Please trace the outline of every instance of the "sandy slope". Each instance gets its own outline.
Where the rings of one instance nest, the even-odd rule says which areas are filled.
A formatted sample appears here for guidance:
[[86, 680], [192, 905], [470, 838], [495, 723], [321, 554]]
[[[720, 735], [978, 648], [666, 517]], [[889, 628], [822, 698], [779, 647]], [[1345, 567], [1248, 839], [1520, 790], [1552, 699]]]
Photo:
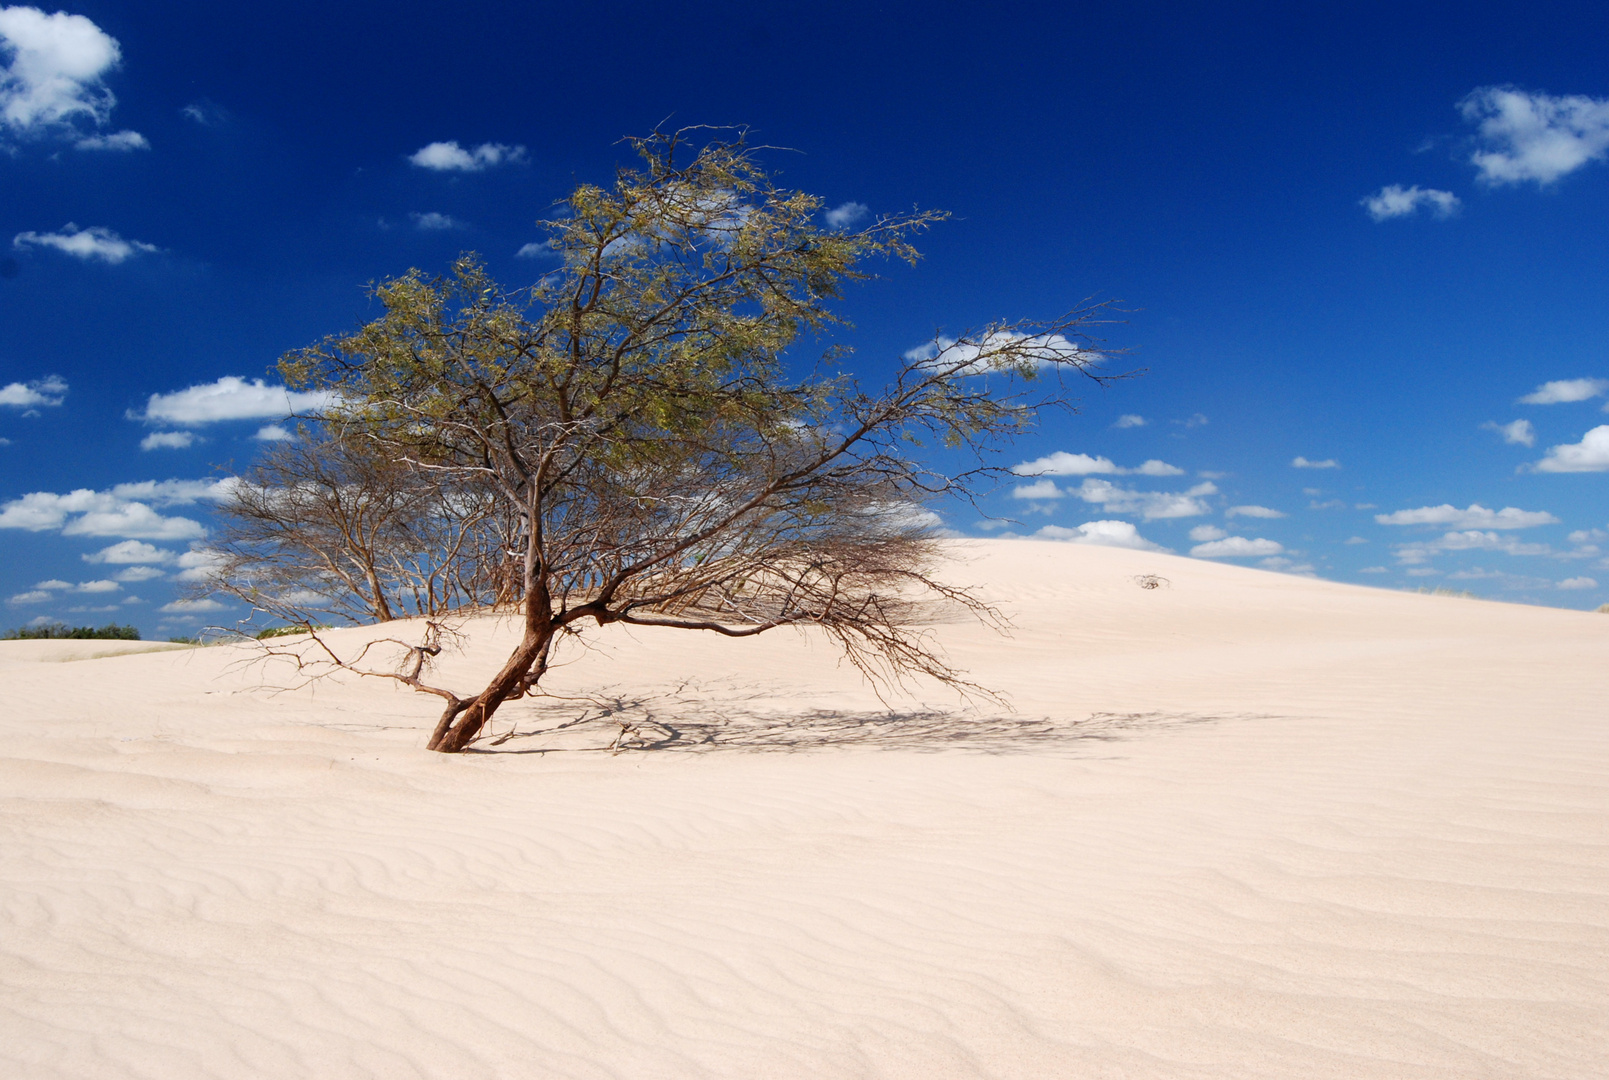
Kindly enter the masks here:
[[[452, 759], [420, 750], [433, 702], [374, 683], [267, 693], [287, 672], [238, 666], [230, 648], [69, 660], [63, 643], [0, 645], [0, 1067], [9, 1077], [1562, 1077], [1602, 1076], [1609, 1034], [1609, 616], [1359, 589], [1159, 555], [1018, 541], [967, 544], [956, 577], [982, 583], [1017, 623], [1008, 639], [959, 623], [935, 628], [959, 664], [1012, 695], [1017, 713], [962, 709], [935, 692], [888, 713], [820, 644], [794, 634], [736, 643], [687, 634], [609, 634], [556, 683], [616, 702], [615, 716]], [[450, 670], [485, 671], [507, 635], [483, 623]], [[576, 717], [579, 703], [521, 703], [509, 712], [526, 730]], [[621, 731], [664, 750], [596, 753]], [[1132, 581], [1148, 571], [1170, 580], [1149, 592]]]

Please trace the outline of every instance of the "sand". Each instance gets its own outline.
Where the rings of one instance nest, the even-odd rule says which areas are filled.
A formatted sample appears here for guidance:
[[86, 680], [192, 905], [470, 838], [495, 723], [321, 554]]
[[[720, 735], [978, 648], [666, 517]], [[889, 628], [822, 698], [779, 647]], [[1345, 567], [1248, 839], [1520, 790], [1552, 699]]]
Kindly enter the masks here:
[[[745, 642], [664, 631], [602, 633], [555, 676], [554, 689], [611, 703], [523, 702], [509, 707], [493, 751], [449, 757], [422, 751], [435, 701], [371, 681], [303, 686], [227, 647], [113, 655], [115, 642], [0, 644], [0, 1072], [9, 1078], [244, 1077], [1579, 1078], [1602, 1075], [1609, 1035], [1609, 616], [1374, 590], [1148, 553], [1027, 541], [957, 542], [954, 579], [976, 583], [1015, 623], [1009, 638], [957, 621], [932, 628], [958, 665], [1012, 697], [1013, 713], [927, 688], [887, 709], [821, 642], [791, 631]], [[467, 684], [497, 661], [508, 628], [485, 619], [446, 666]]]

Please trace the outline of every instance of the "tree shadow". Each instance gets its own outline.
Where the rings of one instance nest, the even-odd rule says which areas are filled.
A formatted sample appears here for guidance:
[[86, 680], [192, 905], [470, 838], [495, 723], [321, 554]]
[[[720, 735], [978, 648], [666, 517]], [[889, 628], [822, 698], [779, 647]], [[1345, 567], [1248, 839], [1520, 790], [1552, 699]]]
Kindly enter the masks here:
[[718, 705], [701, 701], [683, 689], [671, 695], [636, 698], [612, 697], [530, 702], [514, 729], [485, 739], [465, 750], [472, 753], [635, 752], [807, 752], [849, 747], [922, 752], [959, 751], [992, 754], [1066, 752], [1204, 724], [1269, 717], [1250, 713], [1097, 712], [1080, 719], [926, 708], [879, 711], [817, 709], [787, 712], [776, 708], [777, 695], [768, 692], [745, 695], [746, 700], [724, 691]]

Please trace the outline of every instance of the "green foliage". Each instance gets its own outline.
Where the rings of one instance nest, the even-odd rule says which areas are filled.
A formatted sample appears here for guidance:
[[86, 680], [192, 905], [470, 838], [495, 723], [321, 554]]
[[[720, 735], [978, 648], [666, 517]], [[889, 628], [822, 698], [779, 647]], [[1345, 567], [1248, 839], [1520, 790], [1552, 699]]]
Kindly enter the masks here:
[[111, 623], [99, 628], [85, 626], [71, 627], [61, 623], [53, 623], [40, 626], [12, 629], [4, 633], [4, 640], [74, 639], [79, 640], [141, 640], [140, 631], [134, 626]]
[[258, 632], [254, 637], [258, 640], [265, 640], [280, 637], [306, 634], [316, 630], [325, 630], [331, 627], [324, 625], [292, 625], [266, 628]]

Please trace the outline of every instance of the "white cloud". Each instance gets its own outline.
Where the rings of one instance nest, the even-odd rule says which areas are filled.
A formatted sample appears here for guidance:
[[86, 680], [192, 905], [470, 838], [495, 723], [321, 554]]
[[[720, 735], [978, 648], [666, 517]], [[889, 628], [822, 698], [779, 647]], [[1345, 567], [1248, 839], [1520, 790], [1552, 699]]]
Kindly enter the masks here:
[[1598, 584], [1595, 579], [1585, 576], [1576, 576], [1559, 581], [1555, 587], [1561, 590], [1588, 590], [1597, 588]]
[[1542, 511], [1525, 511], [1510, 506], [1496, 512], [1475, 503], [1464, 509], [1459, 509], [1449, 504], [1441, 504], [1375, 515], [1375, 520], [1382, 525], [1436, 525], [1462, 529], [1520, 529], [1558, 523], [1559, 519], [1550, 513]]
[[1226, 517], [1242, 516], [1265, 519], [1275, 519], [1287, 517], [1285, 513], [1269, 508], [1258, 505], [1243, 505], [1228, 508], [1225, 512]]
[[1609, 390], [1609, 379], [1595, 378], [1578, 378], [1574, 379], [1549, 381], [1541, 385], [1531, 393], [1517, 399], [1520, 404], [1545, 404], [1572, 403], [1591, 399]]
[[68, 390], [68, 384], [58, 376], [48, 376], [28, 383], [14, 382], [0, 388], [0, 406], [27, 408], [42, 406], [52, 407], [61, 405]]
[[117, 581], [109, 580], [96, 580], [81, 583], [76, 587], [76, 591], [88, 593], [99, 593], [117, 591], [121, 590], [121, 586]]
[[1436, 189], [1421, 188], [1417, 185], [1407, 188], [1395, 184], [1383, 187], [1380, 191], [1360, 201], [1375, 222], [1381, 222], [1389, 219], [1413, 215], [1422, 207], [1428, 208], [1435, 217], [1448, 218], [1455, 214], [1461, 205], [1460, 200], [1453, 193]]
[[147, 451], [160, 448], [183, 449], [190, 447], [195, 442], [195, 435], [188, 431], [173, 431], [169, 432], [155, 432], [148, 435], [141, 441], [140, 448]]
[[1012, 492], [1012, 497], [1017, 499], [1038, 500], [1060, 499], [1063, 493], [1052, 480], [1044, 479], [1031, 484], [1017, 486]]
[[1147, 419], [1140, 415], [1136, 414], [1123, 414], [1118, 419], [1111, 427], [1122, 429], [1146, 426], [1150, 423]]
[[124, 152], [151, 148], [148, 140], [140, 133], [130, 130], [124, 130], [106, 135], [91, 135], [78, 139], [74, 145], [81, 150], [100, 150]]
[[142, 564], [171, 562], [175, 557], [175, 553], [138, 540], [125, 540], [102, 549], [97, 552], [81, 555], [84, 561], [92, 563], [119, 564]]
[[[151, 540], [195, 539], [206, 534], [203, 526], [192, 519], [159, 515], [151, 506], [197, 501], [195, 497], [186, 497], [186, 488], [204, 487], [215, 490], [227, 489], [226, 482], [186, 481], [167, 481], [120, 485], [107, 492], [81, 489], [65, 494], [33, 492], [0, 504], [0, 528], [17, 528], [35, 532], [59, 530], [63, 535], [112, 536]], [[137, 494], [146, 496], [142, 502], [136, 499]]]
[[1194, 542], [1207, 542], [1221, 539], [1229, 535], [1223, 528], [1210, 524], [1203, 524], [1190, 529], [1188, 536]]
[[143, 414], [133, 417], [151, 423], [164, 423], [182, 426], [193, 426], [232, 420], [275, 418], [323, 409], [335, 403], [335, 395], [322, 391], [295, 392], [281, 386], [266, 385], [262, 379], [248, 380], [233, 376], [224, 376], [212, 383], [200, 384], [166, 394], [151, 394]]
[[58, 11], [48, 15], [33, 6], [0, 7], [0, 59], [7, 60], [0, 68], [0, 124], [19, 134], [78, 133], [73, 124], [81, 121], [98, 128], [108, 121], [116, 99], [101, 81], [120, 61], [119, 43], [86, 17]]
[[237, 482], [233, 477], [217, 480], [183, 480], [147, 481], [118, 484], [111, 489], [111, 493], [118, 498], [139, 500], [160, 506], [191, 505], [201, 501], [219, 501], [229, 496]]
[[1466, 530], [1446, 533], [1440, 538], [1432, 541], [1397, 545], [1394, 550], [1398, 561], [1405, 565], [1422, 565], [1435, 555], [1451, 551], [1492, 551], [1518, 556], [1548, 555], [1552, 553], [1551, 547], [1544, 543], [1524, 543], [1511, 536], [1506, 536], [1494, 531]]
[[1085, 367], [1100, 362], [1099, 354], [1085, 350], [1062, 335], [1029, 335], [1014, 331], [992, 331], [975, 340], [960, 340], [942, 335], [929, 342], [906, 351], [903, 358], [935, 368], [953, 368], [956, 376], [974, 376], [1014, 370], [1024, 362], [1038, 369], [1061, 365]]
[[1212, 511], [1199, 497], [1217, 493], [1217, 487], [1210, 482], [1197, 485], [1183, 493], [1143, 492], [1122, 488], [1108, 481], [1088, 477], [1078, 488], [1068, 492], [1090, 503], [1098, 504], [1109, 513], [1138, 513], [1147, 520], [1176, 518], [1203, 515]]
[[507, 162], [511, 163], [523, 160], [526, 154], [526, 147], [495, 143], [484, 143], [471, 149], [463, 149], [456, 140], [430, 143], [409, 156], [408, 160], [415, 166], [436, 171], [452, 171], [475, 172]]
[[35, 584], [32, 588], [42, 590], [66, 590], [72, 588], [72, 583], [58, 579], [49, 579]]
[[1063, 451], [1058, 451], [1044, 457], [1013, 466], [1011, 472], [1020, 475], [1054, 475], [1059, 476], [1101, 474], [1114, 474], [1122, 471], [1113, 462], [1103, 456], [1095, 457], [1080, 453], [1076, 454]]
[[255, 440], [268, 442], [291, 440], [295, 438], [295, 434], [279, 424], [270, 424], [262, 427], [251, 437]]
[[1609, 425], [1600, 425], [1587, 432], [1579, 443], [1557, 445], [1550, 448], [1544, 459], [1534, 465], [1535, 471], [1556, 473], [1575, 472], [1596, 472], [1609, 471]]
[[1347, 546], [1363, 545], [1369, 543], [1368, 539], [1358, 536], [1352, 536], [1343, 542]]
[[1362, 573], [1373, 574], [1390, 573], [1390, 568], [1383, 566], [1372, 566], [1362, 568], [1357, 572]]
[[53, 248], [71, 256], [86, 260], [98, 260], [114, 265], [140, 254], [157, 252], [161, 250], [154, 245], [139, 241], [125, 240], [112, 230], [96, 226], [80, 229], [70, 221], [60, 233], [40, 233], [29, 231], [18, 233], [13, 239], [13, 248], [24, 251], [33, 246]]
[[464, 223], [448, 215], [433, 211], [422, 213], [416, 212], [410, 213], [410, 218], [414, 221], [416, 228], [422, 231], [441, 231], [462, 228]]
[[823, 215], [824, 220], [829, 229], [838, 230], [847, 229], [866, 217], [869, 213], [869, 208], [861, 203], [850, 201], [826, 211]]
[[1258, 565], [1264, 568], [1285, 573], [1312, 577], [1316, 576], [1314, 566], [1309, 563], [1297, 563], [1293, 560], [1282, 556], [1273, 556], [1260, 560]]
[[1481, 145], [1471, 157], [1482, 181], [1493, 186], [1534, 181], [1544, 186], [1594, 160], [1602, 160], [1609, 151], [1609, 100], [1578, 95], [1558, 96], [1506, 87], [1478, 87], [1458, 105], [1467, 121], [1477, 124]]
[[1498, 432], [1506, 443], [1513, 445], [1533, 446], [1535, 442], [1535, 430], [1530, 420], [1520, 419], [1506, 424], [1499, 424], [1495, 422], [1488, 422], [1482, 425], [1482, 429]]
[[1157, 459], [1149, 459], [1133, 469], [1121, 471], [1133, 474], [1151, 476], [1175, 476], [1184, 474], [1184, 470]]
[[224, 122], [228, 117], [227, 111], [215, 103], [205, 100], [201, 100], [186, 105], [180, 109], [181, 115], [203, 126], [215, 126]]
[[171, 602], [158, 609], [164, 613], [185, 614], [196, 614], [220, 611], [226, 609], [224, 604], [209, 598], [201, 599], [182, 599]]
[[1292, 462], [1292, 467], [1310, 469], [1335, 469], [1340, 468], [1339, 462], [1334, 459], [1327, 459], [1314, 461], [1298, 455]]
[[[130, 566], [114, 575], [115, 580], [128, 583], [137, 583], [161, 578], [165, 576], [162, 570], [149, 566]], [[131, 602], [132, 599], [124, 602]]]
[[530, 242], [521, 246], [515, 254], [515, 258], [539, 258], [554, 255], [554, 250], [549, 243], [542, 242]]
[[19, 605], [37, 603], [53, 599], [53, 594], [43, 590], [32, 590], [14, 595], [8, 599], [8, 604]]
[[1144, 538], [1132, 523], [1113, 520], [1101, 520], [1083, 523], [1075, 528], [1048, 525], [1035, 532], [1036, 537], [1074, 543], [1162, 552], [1169, 550]]
[[177, 561], [180, 571], [176, 578], [181, 581], [192, 582], [205, 580], [225, 562], [224, 557], [217, 552], [204, 549], [193, 549], [179, 556]]
[[1183, 475], [1184, 470], [1157, 459], [1151, 459], [1134, 468], [1122, 468], [1104, 456], [1092, 457], [1087, 454], [1058, 451], [1044, 457], [1013, 466], [1011, 471], [1017, 475], [1038, 476], [1079, 476], [1097, 474], [1164, 476]]
[[1279, 542], [1262, 538], [1250, 539], [1239, 536], [1231, 536], [1225, 538], [1199, 544], [1191, 548], [1190, 553], [1193, 557], [1204, 558], [1269, 556], [1279, 555], [1285, 550]]

